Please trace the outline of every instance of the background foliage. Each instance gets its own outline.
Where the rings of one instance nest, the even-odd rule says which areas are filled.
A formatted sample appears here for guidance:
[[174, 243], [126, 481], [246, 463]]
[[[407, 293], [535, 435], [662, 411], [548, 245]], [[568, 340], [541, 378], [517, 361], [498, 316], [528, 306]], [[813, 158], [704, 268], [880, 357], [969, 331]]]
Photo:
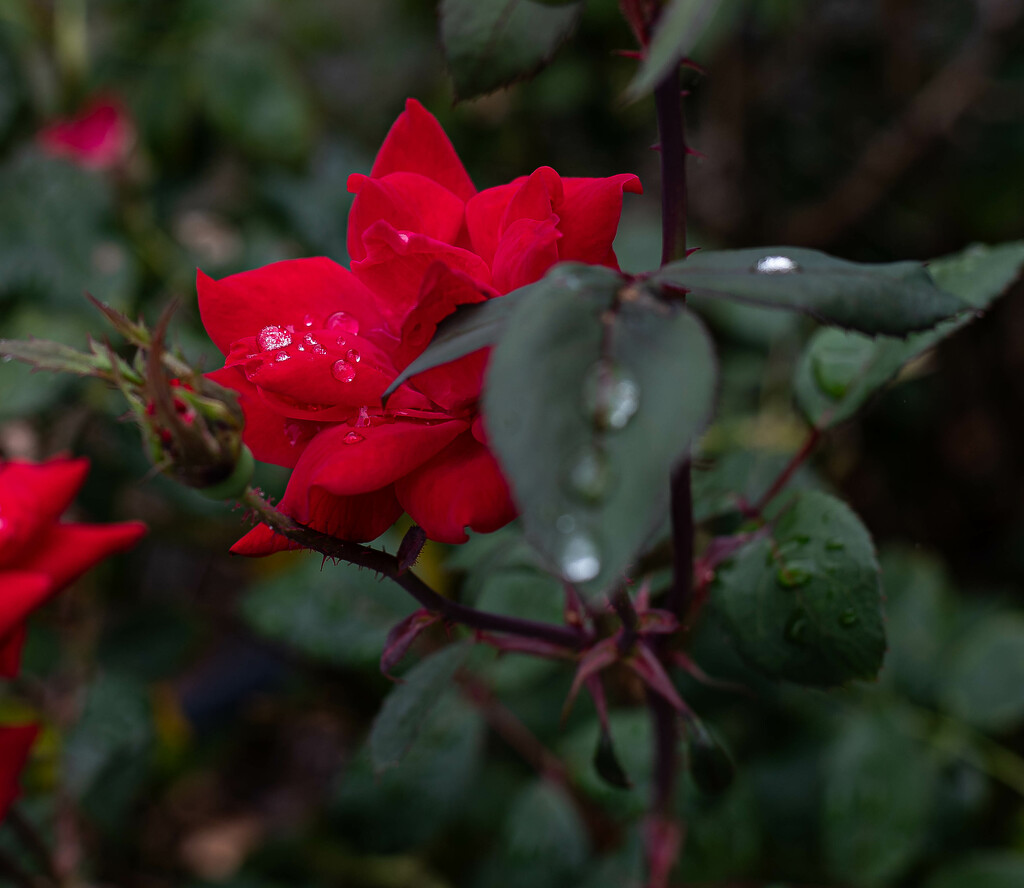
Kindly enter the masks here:
[[[551, 664], [450, 647], [426, 657], [445, 636], [427, 637], [407, 682], [437, 683], [438, 702], [399, 765], [377, 772], [398, 753], [374, 744], [369, 724], [392, 686], [376, 669], [386, 631], [414, 608], [404, 593], [361, 572], [300, 555], [247, 563], [224, 554], [241, 529], [240, 516], [148, 474], [149, 467], [117, 399], [100, 384], [38, 374], [0, 365], [0, 446], [5, 454], [39, 457], [65, 449], [89, 455], [94, 468], [79, 507], [91, 520], [145, 517], [153, 533], [133, 554], [95, 571], [33, 623], [25, 670], [70, 702], [65, 722], [51, 724], [27, 774], [26, 812], [98, 883], [121, 885], [343, 886], [621, 886], [635, 876], [650, 767], [648, 726], [638, 686], [622, 674], [613, 687], [612, 735], [633, 789], [610, 788], [593, 770], [598, 722], [584, 700], [558, 729], [569, 673]], [[649, 195], [628, 199], [617, 247], [624, 268], [654, 268], [660, 251], [653, 111], [649, 102], [619, 103], [636, 63], [610, 54], [630, 39], [612, 0], [590, 0], [572, 41], [537, 79], [452, 108], [433, 5], [415, 0], [187, 0], [90, 2], [13, 0], [0, 9], [0, 316], [4, 337], [40, 335], [78, 345], [100, 327], [81, 290], [153, 319], [171, 297], [181, 301], [174, 335], [189, 355], [212, 369], [220, 359], [197, 323], [193, 269], [218, 276], [291, 256], [323, 254], [345, 261], [346, 175], [362, 170], [409, 93], [440, 116], [480, 188], [549, 164], [565, 175], [641, 174]], [[1024, 882], [1024, 654], [1023, 563], [1024, 309], [1018, 291], [910, 367], [864, 418], [834, 428], [800, 485], [843, 494], [877, 538], [883, 569], [890, 649], [880, 682], [827, 694], [767, 683], [744, 668], [728, 635], [729, 605], [705, 612], [694, 654], [709, 673], [749, 686], [753, 696], [684, 683], [687, 698], [733, 752], [739, 776], [721, 796], [686, 786], [677, 801], [689, 825], [681, 877], [688, 883], [1002, 888]], [[694, 52], [711, 75], [691, 78], [691, 220], [695, 242], [722, 248], [788, 242], [859, 260], [924, 259], [1020, 236], [1024, 121], [1019, 3], [960, 0], [730, 0]], [[805, 437], [808, 322], [794, 316], [726, 305], [707, 309], [723, 362], [719, 412], [697, 465], [698, 508], [715, 533], [729, 529], [720, 490], [762, 490]], [[562, 596], [512, 528], [452, 552], [433, 546], [423, 564], [435, 584], [494, 611], [560, 620]], [[120, 96], [137, 121], [137, 145], [122, 171], [95, 174], [43, 155], [32, 138], [41, 126], [99, 91]], [[863, 361], [857, 340], [816, 333], [813, 348]], [[452, 691], [440, 692], [462, 655], [480, 659]], [[0, 717], [19, 715], [15, 694], [0, 696]], [[264, 468], [261, 484], [279, 491], [283, 475]], [[950, 272], [975, 281], [968, 258]], [[833, 378], [824, 389], [856, 398]]]

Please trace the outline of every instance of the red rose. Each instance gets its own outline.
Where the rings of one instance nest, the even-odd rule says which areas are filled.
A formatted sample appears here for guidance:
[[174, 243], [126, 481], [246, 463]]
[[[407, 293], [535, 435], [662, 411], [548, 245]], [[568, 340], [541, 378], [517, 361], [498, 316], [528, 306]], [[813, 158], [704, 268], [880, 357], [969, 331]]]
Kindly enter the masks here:
[[[603, 179], [563, 178], [547, 166], [503, 186], [477, 192], [441, 126], [419, 103], [411, 99], [384, 141], [369, 176], [352, 175], [348, 188], [356, 194], [349, 216], [348, 243], [351, 271], [325, 258], [283, 261], [217, 281], [198, 273], [199, 306], [207, 332], [226, 357], [225, 367], [210, 376], [239, 392], [246, 419], [244, 438], [258, 460], [295, 468], [280, 507], [297, 520], [340, 538], [367, 542], [385, 531], [405, 510], [435, 541], [465, 542], [467, 529], [493, 532], [516, 514], [507, 485], [487, 445], [478, 404], [486, 358], [484, 351], [414, 377], [381, 406], [381, 395], [391, 380], [427, 346], [439, 321], [461, 304], [483, 301], [539, 279], [555, 261], [570, 260], [618, 267], [612, 246], [621, 211], [623, 190], [640, 192], [640, 181], [630, 173]], [[293, 545], [262, 524], [232, 547], [236, 553], [265, 554]]]
[[105, 525], [59, 523], [59, 519], [83, 483], [88, 469], [88, 460], [57, 458], [40, 464], [17, 461], [0, 462], [0, 676], [12, 677], [17, 673], [27, 616], [54, 594], [108, 555], [130, 548], [145, 533], [146, 527], [139, 522]]
[[97, 98], [72, 118], [58, 119], [38, 133], [37, 138], [43, 149], [52, 155], [66, 158], [81, 166], [92, 169], [108, 169], [116, 166], [124, 160], [131, 148], [134, 138], [134, 128], [129, 114], [120, 102], [111, 98]]
[[38, 726], [33, 724], [26, 725], [0, 725], [0, 821], [2, 821], [13, 802], [19, 794], [19, 776], [27, 761], [29, 752], [38, 732]]

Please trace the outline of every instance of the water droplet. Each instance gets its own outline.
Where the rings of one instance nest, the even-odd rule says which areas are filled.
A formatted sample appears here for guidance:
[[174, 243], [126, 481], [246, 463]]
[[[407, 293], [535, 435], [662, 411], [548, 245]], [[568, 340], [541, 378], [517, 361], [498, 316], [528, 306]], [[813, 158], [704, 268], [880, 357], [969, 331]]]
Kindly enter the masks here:
[[359, 363], [361, 360], [361, 356], [358, 350], [354, 349], [349, 349], [345, 357], [346, 360], [352, 363]]
[[839, 616], [840, 625], [847, 627], [852, 627], [859, 621], [859, 617], [853, 608], [846, 608]]
[[275, 356], [275, 361], [280, 362], [289, 360], [291, 356], [287, 352], [279, 351]]
[[332, 374], [338, 380], [345, 383], [350, 383], [356, 378], [356, 369], [350, 362], [343, 360], [337, 360], [332, 367]]
[[261, 330], [257, 337], [257, 341], [261, 349], [265, 351], [280, 348], [286, 347], [292, 343], [292, 337], [286, 329], [280, 326], [274, 325], [268, 325]]
[[297, 423], [290, 422], [285, 424], [284, 429], [287, 438], [291, 446], [296, 447], [303, 434], [303, 427]]
[[595, 447], [589, 447], [582, 450], [570, 460], [565, 477], [568, 492], [588, 502], [598, 502], [608, 490], [611, 472], [608, 458], [604, 451]]
[[359, 408], [358, 417], [356, 423], [356, 428], [364, 428], [370, 425], [370, 420], [367, 407], [363, 406]]
[[306, 333], [303, 339], [304, 344], [312, 350], [314, 354], [321, 355], [326, 354], [326, 350], [312, 334]]
[[807, 630], [808, 622], [806, 614], [801, 610], [796, 610], [790, 617], [784, 630], [786, 639], [794, 643], [802, 643]]
[[576, 533], [571, 535], [564, 546], [559, 560], [561, 569], [566, 580], [575, 583], [591, 580], [599, 574], [601, 567], [600, 557], [595, 543], [587, 535], [580, 533]]
[[788, 565], [780, 568], [777, 572], [777, 579], [780, 584], [788, 588], [792, 588], [804, 585], [810, 580], [812, 575], [810, 571], [804, 569], [794, 565]]
[[757, 273], [766, 274], [782, 274], [795, 273], [801, 270], [797, 263], [788, 257], [779, 255], [773, 255], [764, 257], [758, 260], [754, 268]]
[[339, 331], [355, 335], [359, 333], [359, 322], [355, 317], [348, 313], [343, 311], [339, 311], [329, 316], [326, 322], [326, 328], [331, 331]]
[[561, 514], [556, 520], [555, 525], [557, 530], [564, 534], [568, 534], [572, 533], [576, 525], [575, 518], [569, 514]]
[[358, 443], [364, 440], [365, 437], [354, 431], [352, 431], [343, 436], [343, 444], [350, 445]]
[[633, 378], [607, 361], [602, 360], [596, 363], [588, 373], [584, 381], [584, 402], [597, 428], [619, 430], [625, 427], [638, 410], [640, 393], [639, 385]]
[[312, 327], [314, 324], [314, 320], [313, 316], [309, 314], [305, 314], [303, 322], [305, 327]]
[[832, 539], [825, 542], [825, 549], [831, 551], [841, 551], [845, 549], [845, 544], [839, 540]]
[[408, 244], [410, 239], [409, 234], [399, 232], [398, 237], [404, 244]]

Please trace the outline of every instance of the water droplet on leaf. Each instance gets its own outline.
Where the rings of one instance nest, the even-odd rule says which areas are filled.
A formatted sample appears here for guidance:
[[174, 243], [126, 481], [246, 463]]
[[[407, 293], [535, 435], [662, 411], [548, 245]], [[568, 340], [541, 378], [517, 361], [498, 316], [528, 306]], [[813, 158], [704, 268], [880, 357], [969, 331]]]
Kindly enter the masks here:
[[840, 624], [845, 627], [851, 627], [857, 624], [859, 619], [857, 614], [853, 608], [847, 608], [840, 614], [839, 619]]
[[348, 313], [343, 311], [339, 311], [329, 316], [326, 322], [326, 328], [331, 331], [339, 331], [351, 334], [358, 334], [359, 330], [359, 322], [355, 317]]
[[593, 503], [600, 500], [605, 494], [609, 486], [611, 471], [608, 457], [603, 450], [593, 447], [589, 447], [580, 451], [569, 463], [565, 477], [566, 484], [569, 493], [585, 501]]
[[602, 360], [594, 365], [585, 378], [583, 391], [584, 403], [592, 418], [595, 425], [600, 429], [620, 430], [625, 427], [638, 410], [640, 394], [639, 385], [633, 378], [610, 362]]
[[596, 546], [592, 539], [583, 533], [573, 533], [564, 545], [559, 561], [560, 567], [567, 581], [575, 583], [587, 581], [597, 576], [601, 568], [600, 556]]
[[794, 565], [788, 565], [780, 568], [777, 572], [777, 579], [780, 584], [788, 588], [792, 588], [804, 585], [810, 580], [812, 575], [810, 571], [804, 569]]
[[779, 255], [773, 255], [764, 257], [758, 260], [754, 268], [757, 273], [764, 274], [782, 274], [795, 273], [801, 270], [797, 263], [788, 257]]
[[338, 380], [344, 383], [350, 383], [356, 378], [356, 369], [354, 365], [344, 360], [337, 360], [332, 367], [332, 375]]
[[292, 343], [292, 336], [285, 328], [275, 325], [268, 325], [261, 330], [257, 337], [257, 341], [261, 349], [265, 351], [280, 348], [286, 347]]

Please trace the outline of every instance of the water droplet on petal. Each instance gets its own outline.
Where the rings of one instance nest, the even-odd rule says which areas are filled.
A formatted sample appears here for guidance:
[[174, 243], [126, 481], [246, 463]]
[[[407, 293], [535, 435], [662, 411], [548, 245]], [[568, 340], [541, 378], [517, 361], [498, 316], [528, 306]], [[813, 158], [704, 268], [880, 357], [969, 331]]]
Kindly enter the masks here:
[[346, 360], [352, 363], [357, 363], [361, 361], [361, 356], [358, 350], [354, 349], [349, 349], [345, 357]]
[[800, 267], [793, 260], [788, 257], [779, 255], [773, 255], [764, 257], [758, 260], [754, 268], [757, 273], [766, 274], [784, 274], [795, 273], [801, 271]]
[[570, 536], [562, 549], [559, 564], [565, 578], [570, 582], [576, 583], [591, 580], [600, 573], [601, 565], [600, 558], [596, 545], [589, 537], [582, 533], [575, 533]]
[[275, 356], [275, 361], [279, 362], [283, 362], [289, 360], [291, 356], [287, 352], [279, 351]]
[[257, 337], [257, 341], [263, 351], [286, 347], [292, 343], [292, 337], [286, 329], [280, 326], [274, 325], [268, 325], [261, 330]]
[[785, 635], [786, 639], [794, 643], [802, 643], [807, 630], [808, 622], [806, 614], [801, 610], [797, 610], [792, 614], [787, 623], [785, 629]]
[[356, 368], [350, 362], [343, 360], [337, 360], [332, 367], [332, 374], [338, 380], [345, 383], [350, 383], [355, 379], [356, 373]]
[[608, 458], [604, 451], [595, 447], [589, 447], [580, 451], [568, 464], [565, 480], [569, 493], [587, 502], [598, 502], [605, 494], [609, 486], [611, 472]]
[[365, 437], [354, 431], [352, 431], [343, 436], [343, 444], [350, 445], [358, 443], [364, 440]]
[[303, 427], [297, 423], [290, 422], [285, 424], [284, 428], [285, 434], [291, 446], [296, 447], [303, 434]]
[[356, 428], [363, 428], [370, 425], [370, 420], [367, 407], [363, 406], [359, 408], [358, 417], [356, 423]]
[[340, 348], [344, 348], [347, 344], [347, 339], [343, 336], [339, 336], [336, 340], [336, 345]]
[[851, 627], [857, 624], [859, 620], [857, 613], [853, 608], [846, 608], [839, 616], [840, 625], [844, 627]]
[[305, 327], [312, 327], [314, 324], [314, 320], [313, 316], [309, 314], [305, 314], [303, 322]]
[[314, 354], [321, 355], [326, 354], [326, 350], [312, 334], [306, 333], [302, 342], [312, 350]]
[[638, 410], [640, 393], [639, 385], [632, 377], [609, 362], [602, 360], [594, 365], [585, 377], [583, 395], [585, 405], [591, 416], [595, 425], [600, 429], [620, 430], [626, 426]]
[[359, 322], [355, 317], [348, 313], [343, 311], [339, 311], [329, 316], [326, 322], [326, 329], [333, 331], [339, 331], [351, 334], [358, 334], [359, 330]]

